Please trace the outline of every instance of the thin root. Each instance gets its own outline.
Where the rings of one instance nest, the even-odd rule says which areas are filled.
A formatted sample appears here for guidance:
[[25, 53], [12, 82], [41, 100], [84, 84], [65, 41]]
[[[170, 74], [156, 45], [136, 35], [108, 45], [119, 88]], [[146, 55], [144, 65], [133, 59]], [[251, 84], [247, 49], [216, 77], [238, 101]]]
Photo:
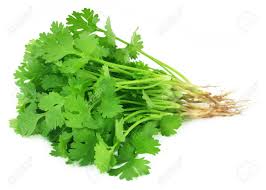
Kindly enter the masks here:
[[224, 93], [220, 95], [213, 95], [210, 93], [206, 92], [196, 97], [188, 99], [185, 108], [186, 115], [191, 118], [208, 118], [216, 116], [232, 116], [238, 114], [240, 114], [243, 109], [244, 109], [244, 105], [239, 101], [238, 102], [228, 97], [231, 93], [230, 92]]

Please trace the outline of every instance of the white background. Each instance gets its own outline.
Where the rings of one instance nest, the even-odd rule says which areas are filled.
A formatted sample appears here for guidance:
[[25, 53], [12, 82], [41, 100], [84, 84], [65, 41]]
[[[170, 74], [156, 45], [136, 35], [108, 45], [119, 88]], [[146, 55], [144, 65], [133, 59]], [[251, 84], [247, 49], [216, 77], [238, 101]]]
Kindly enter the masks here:
[[[1, 0], [0, 9], [0, 43], [1, 48], [0, 71], [0, 189], [25, 189], [29, 190], [58, 189], [121, 189], [191, 189], [220, 190], [231, 189], [238, 190], [266, 190], [266, 144], [265, 103], [266, 95], [265, 91], [266, 37], [266, 6], [264, 0], [149, 0], [17, 0]], [[137, 26], [144, 40], [146, 51], [178, 69], [195, 83], [201, 85], [217, 85], [219, 89], [232, 91], [237, 99], [250, 100], [248, 107], [241, 115], [228, 118], [216, 118], [193, 121], [185, 123], [175, 136], [168, 138], [160, 138], [161, 146], [161, 152], [157, 155], [149, 158], [151, 162], [151, 174], [129, 182], [105, 175], [99, 173], [95, 167], [79, 167], [66, 165], [63, 159], [53, 157], [49, 155], [51, 148], [48, 142], [39, 137], [23, 138], [15, 134], [8, 126], [8, 120], [16, 116], [16, 94], [17, 90], [12, 75], [20, 63], [24, 52], [24, 45], [31, 39], [37, 37], [40, 32], [48, 31], [50, 23], [55, 20], [62, 21], [74, 10], [79, 10], [86, 7], [93, 8], [98, 12], [104, 22], [107, 16], [111, 17], [113, 28], [117, 35], [128, 40]]]

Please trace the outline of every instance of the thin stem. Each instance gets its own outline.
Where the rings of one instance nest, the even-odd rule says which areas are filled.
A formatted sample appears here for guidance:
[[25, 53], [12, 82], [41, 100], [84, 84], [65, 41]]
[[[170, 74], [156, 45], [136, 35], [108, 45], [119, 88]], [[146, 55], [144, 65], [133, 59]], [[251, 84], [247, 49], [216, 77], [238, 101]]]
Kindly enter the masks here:
[[113, 68], [122, 68], [126, 70], [137, 71], [142, 73], [146, 73], [147, 75], [147, 73], [151, 75], [151, 74], [154, 75], [158, 75], [158, 74], [151, 72], [147, 70], [144, 70], [136, 68], [123, 65], [117, 64], [110, 62], [94, 58], [91, 58], [91, 62], [92, 61], [105, 65], [109, 66]]
[[181, 105], [180, 104], [165, 100], [153, 100], [152, 99], [153, 103], [161, 105], [165, 105], [174, 106], [177, 108], [180, 108]]
[[116, 86], [120, 89], [129, 89], [136, 90], [147, 89], [152, 88], [162, 83], [160, 82], [154, 84], [141, 87], [134, 87], [126, 86], [118, 85]]
[[143, 105], [146, 106], [144, 105], [146, 104], [142, 103], [136, 101], [128, 100], [120, 100], [121, 103], [126, 103], [138, 105]]
[[152, 113], [163, 113], [163, 112], [156, 110], [154, 110], [150, 109], [152, 110], [146, 109], [142, 110], [139, 110], [132, 113], [128, 115], [124, 118], [124, 122], [125, 121], [135, 116], [136, 115], [140, 114], [141, 113], [151, 112]]
[[100, 76], [99, 75], [98, 73], [94, 73], [90, 71], [86, 70], [82, 71], [85, 72], [87, 75], [88, 76], [95, 80], [98, 80], [96, 79]]
[[135, 107], [133, 108], [125, 108], [122, 110], [126, 111], [131, 112], [129, 111], [134, 111], [144, 109], [147, 107]]
[[[157, 120], [164, 116], [165, 115], [172, 115], [172, 113], [163, 113], [159, 115], [151, 115], [148, 117], [142, 119], [136, 122], [128, 128], [126, 132], [124, 134], [125, 137], [136, 127], [140, 124], [147, 121], [152, 120]], [[116, 147], [120, 145], [120, 143], [118, 140], [113, 146], [111, 150], [112, 151], [113, 151], [117, 148]]]
[[119, 85], [132, 84], [138, 84], [151, 82], [156, 81], [160, 81], [164, 80], [167, 81], [171, 80], [171, 79], [164, 77], [157, 77], [159, 78], [154, 78], [144, 79], [138, 80], [124, 81], [116, 83]]
[[172, 71], [182, 78], [184, 81], [190, 83], [190, 82], [185, 76], [175, 69], [161, 61], [153, 57], [145, 52], [141, 50], [138, 50], [141, 54], [149, 58], [156, 63], [164, 68], [166, 68]]
[[124, 135], [125, 137], [137, 126], [142, 123], [147, 121], [152, 120], [160, 119], [162, 116], [163, 115], [152, 115], [152, 116], [144, 118], [136, 122], [128, 128]]
[[[159, 65], [166, 70], [169, 74], [174, 75], [171, 73], [173, 72], [179, 76], [180, 77], [186, 82], [190, 83], [190, 82], [185, 76], [175, 69], [161, 61], [148, 54], [142, 50], [138, 49], [139, 54], [140, 53], [146, 57], [150, 59]], [[122, 39], [118, 37], [114, 37], [117, 38], [115, 39], [127, 45], [129, 45], [129, 43]], [[97, 31], [104, 32], [106, 31], [102, 29], [98, 29], [99, 30]], [[172, 72], [170, 72], [171, 70]]]
[[140, 114], [141, 113], [149, 112], [149, 110], [139, 110], [137, 111], [136, 111], [130, 114], [124, 118], [124, 121], [126, 121], [131, 118], [135, 116], [136, 115]]
[[119, 68], [114, 68], [110, 69], [111, 72], [122, 73], [128, 75], [132, 77], [135, 76], [133, 74], [127, 71], [123, 70]]

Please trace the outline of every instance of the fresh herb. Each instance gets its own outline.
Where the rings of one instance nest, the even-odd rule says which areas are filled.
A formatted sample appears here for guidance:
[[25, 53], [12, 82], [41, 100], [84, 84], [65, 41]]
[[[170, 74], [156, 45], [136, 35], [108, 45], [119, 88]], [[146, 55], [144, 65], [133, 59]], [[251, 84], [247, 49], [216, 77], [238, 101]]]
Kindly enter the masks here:
[[[51, 26], [50, 32], [40, 34], [38, 39], [32, 40], [26, 46], [26, 50], [22, 64], [15, 73], [16, 82], [20, 89], [18, 96], [18, 117], [11, 122], [11, 126], [19, 134], [23, 136], [41, 135], [49, 140], [52, 144], [53, 149], [50, 155], [64, 157], [70, 163], [77, 163], [82, 166], [93, 164], [102, 172], [107, 172], [111, 175], [118, 176], [122, 179], [130, 180], [139, 176], [149, 174], [149, 161], [145, 160], [142, 154], [158, 154], [160, 145], [156, 135], [160, 134], [167, 136], [174, 135], [185, 119], [232, 115], [238, 113], [237, 107], [234, 101], [227, 98], [226, 95], [214, 96], [192, 83], [177, 70], [151, 56], [143, 51], [143, 42], [140, 35], [135, 30], [129, 43], [117, 37], [112, 29], [109, 17], [103, 29], [98, 27], [99, 16], [90, 9], [85, 9], [80, 12], [74, 12], [68, 17], [66, 25], [54, 21]], [[145, 56], [159, 65], [162, 69], [153, 69], [139, 59], [139, 55]], [[123, 47], [118, 47], [116, 41], [122, 42]]]

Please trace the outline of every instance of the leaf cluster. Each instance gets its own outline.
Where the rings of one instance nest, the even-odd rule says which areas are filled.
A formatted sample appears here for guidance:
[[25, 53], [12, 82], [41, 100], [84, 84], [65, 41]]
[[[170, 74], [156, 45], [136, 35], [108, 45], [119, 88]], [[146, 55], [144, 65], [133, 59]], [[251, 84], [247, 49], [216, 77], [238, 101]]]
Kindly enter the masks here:
[[51, 142], [53, 148], [51, 155], [65, 158], [69, 164], [74, 163], [84, 166], [94, 164], [102, 172], [107, 172], [111, 175], [118, 176], [122, 179], [130, 180], [139, 176], [149, 174], [149, 162], [144, 157], [146, 153], [154, 155], [158, 153], [160, 144], [156, 137], [159, 133], [165, 136], [174, 135], [184, 119], [181, 116], [182, 93], [173, 88], [174, 79], [164, 71], [151, 68], [139, 59], [139, 53], [143, 47], [143, 43], [139, 34], [135, 31], [132, 36], [130, 43], [125, 43], [125, 47], [118, 47], [116, 43], [118, 39], [112, 29], [109, 17], [103, 30], [97, 26], [99, 19], [92, 9], [85, 9], [80, 12], [73, 12], [67, 19], [67, 25], [57, 22], [53, 22], [49, 32], [40, 34], [38, 39], [32, 40], [27, 44], [23, 61], [15, 74], [16, 82], [20, 89], [18, 96], [18, 117], [11, 122], [11, 126], [19, 134], [23, 136], [41, 135]]

